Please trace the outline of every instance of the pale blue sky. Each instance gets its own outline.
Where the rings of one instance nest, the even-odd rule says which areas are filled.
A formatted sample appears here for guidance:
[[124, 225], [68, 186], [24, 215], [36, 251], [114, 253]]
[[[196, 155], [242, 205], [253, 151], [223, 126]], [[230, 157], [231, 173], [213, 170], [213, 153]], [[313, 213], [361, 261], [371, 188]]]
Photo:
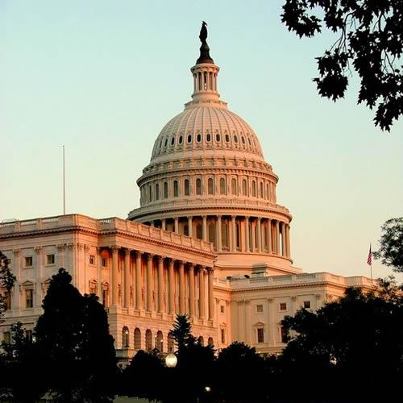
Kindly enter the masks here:
[[[189, 69], [198, 57], [200, 20], [208, 21], [211, 55], [220, 67], [219, 88], [222, 98], [254, 128], [260, 139], [265, 156], [279, 176], [278, 201], [292, 211], [292, 251], [295, 264], [307, 271], [328, 271], [351, 275], [370, 274], [366, 261], [370, 241], [376, 249], [381, 225], [387, 218], [403, 215], [403, 121], [397, 123], [390, 134], [382, 134], [372, 123], [373, 113], [356, 104], [357, 82], [353, 82], [346, 99], [335, 104], [319, 97], [311, 80], [316, 74], [315, 58], [333, 41], [329, 34], [313, 39], [300, 40], [280, 23], [281, 0], [221, 1], [48, 0], [36, 1], [0, 0], [0, 135], [2, 156], [0, 160], [0, 219], [16, 218], [20, 219], [56, 215], [62, 212], [61, 145], [65, 143], [67, 151], [67, 211], [98, 217], [117, 216], [125, 218], [130, 210], [138, 206], [139, 195], [135, 181], [149, 161], [154, 140], [166, 122], [182, 110], [192, 92], [192, 81]], [[391, 272], [374, 263], [374, 274], [383, 276]]]

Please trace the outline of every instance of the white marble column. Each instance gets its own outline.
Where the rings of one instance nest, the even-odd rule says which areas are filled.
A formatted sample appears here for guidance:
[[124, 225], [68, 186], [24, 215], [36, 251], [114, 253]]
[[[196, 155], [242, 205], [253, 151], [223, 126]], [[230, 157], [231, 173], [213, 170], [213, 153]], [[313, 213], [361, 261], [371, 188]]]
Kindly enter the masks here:
[[268, 253], [271, 254], [272, 252], [272, 234], [271, 223], [271, 219], [267, 219], [266, 228], [266, 233], [267, 245]]
[[179, 265], [179, 313], [181, 314], [185, 314], [186, 309], [185, 308], [185, 281], [184, 266], [184, 262], [180, 260]]
[[286, 255], [289, 259], [291, 257], [290, 246], [290, 226], [288, 223], [286, 226], [286, 251], [287, 251]]
[[257, 242], [258, 252], [261, 253], [262, 251], [262, 239], [261, 222], [261, 217], [257, 218]]
[[220, 252], [222, 251], [222, 219], [220, 215], [217, 216], [216, 229], [216, 233], [217, 247], [217, 251]]
[[189, 216], [188, 219], [188, 236], [192, 237], [193, 235], [193, 229], [192, 227], [193, 221], [191, 216]]
[[256, 244], [256, 221], [254, 220], [250, 223], [251, 229], [251, 240], [252, 248], [251, 252], [255, 252]]
[[209, 315], [208, 313], [209, 320], [214, 320], [214, 301], [213, 282], [213, 269], [209, 268], [208, 271], [208, 297]]
[[175, 233], [179, 233], [179, 219], [180, 218], [176, 217], [174, 219], [174, 231]]
[[168, 303], [169, 309], [169, 313], [174, 315], [175, 311], [175, 304], [174, 300], [175, 290], [175, 283], [174, 264], [174, 260], [170, 258], [168, 273], [169, 287], [168, 292], [169, 290], [169, 296], [168, 294], [169, 300], [169, 305]]
[[153, 255], [148, 253], [147, 258], [147, 276], [146, 274], [147, 280], [147, 289], [146, 302], [147, 300], [146, 309], [148, 311], [153, 311], [153, 259]]
[[188, 269], [189, 279], [189, 315], [192, 317], [196, 316], [195, 315], [195, 285], [194, 270], [194, 266], [191, 262]]
[[236, 229], [236, 218], [235, 216], [231, 216], [231, 232], [232, 236], [231, 249], [232, 252], [236, 252], [237, 248], [237, 244]]
[[130, 250], [126, 248], [125, 252], [124, 271], [124, 307], [127, 308], [129, 307], [130, 297]]
[[162, 219], [161, 222], [161, 228], [164, 230], [166, 230], [166, 219]]
[[136, 253], [136, 269], [135, 267], [136, 275], [136, 309], [140, 310], [144, 309], [142, 293], [142, 252], [138, 251]]
[[245, 251], [248, 252], [250, 251], [249, 232], [249, 217], [246, 216], [245, 219]]
[[204, 267], [200, 267], [199, 270], [199, 318], [203, 320], [204, 318], [205, 320], [205, 290], [204, 271]]
[[163, 299], [164, 293], [163, 295], [164, 285], [164, 259], [161, 255], [158, 258], [158, 312], [161, 313], [163, 312], [163, 306], [164, 308]]
[[114, 306], [118, 305], [118, 285], [119, 287], [118, 280], [118, 271], [119, 253], [119, 249], [117, 246], [113, 246], [112, 249], [112, 286], [111, 284], [112, 290], [112, 306]]
[[280, 253], [280, 233], [279, 222], [280, 221], [276, 220], [275, 225], [275, 231], [276, 229], [275, 236], [275, 243], [276, 245], [275, 252], [278, 256]]
[[286, 224], [283, 222], [281, 222], [281, 254], [283, 257], [286, 256], [286, 228], [285, 230]]
[[202, 237], [203, 241], [207, 241], [208, 240], [207, 231], [207, 216], [203, 216], [202, 219], [203, 220], [202, 227]]

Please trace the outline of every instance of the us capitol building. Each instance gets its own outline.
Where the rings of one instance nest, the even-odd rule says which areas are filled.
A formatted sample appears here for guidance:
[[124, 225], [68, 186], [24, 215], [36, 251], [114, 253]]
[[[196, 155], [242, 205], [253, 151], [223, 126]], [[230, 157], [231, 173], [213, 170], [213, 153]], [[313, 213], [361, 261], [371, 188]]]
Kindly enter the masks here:
[[10, 260], [10, 266], [18, 279], [8, 298], [8, 307], [0, 331], [5, 339], [10, 338], [9, 325], [20, 320], [30, 335], [42, 310], [41, 305], [51, 277], [62, 266], [72, 274], [74, 285], [83, 293], [95, 293], [107, 309], [111, 333], [114, 338], [118, 356], [123, 359], [132, 356], [138, 349], [168, 351], [174, 346], [168, 335], [177, 313], [188, 313], [194, 333], [205, 344], [210, 343], [220, 350], [237, 339], [255, 347], [261, 354], [279, 352], [284, 346], [285, 336], [280, 323], [285, 315], [292, 315], [302, 307], [315, 310], [326, 302], [343, 295], [347, 286], [372, 287], [371, 279], [363, 277], [345, 277], [328, 273], [305, 273], [293, 266], [290, 237], [292, 216], [287, 208], [278, 204], [276, 196], [278, 177], [264, 157], [257, 135], [241, 117], [230, 111], [218, 92], [218, 67], [210, 56], [206, 40], [207, 32], [202, 25], [200, 57], [192, 68], [193, 93], [183, 112], [174, 117], [163, 127], [154, 144], [150, 162], [137, 182], [140, 189], [140, 207], [129, 212], [128, 219], [112, 218], [99, 219], [77, 214], [10, 222], [0, 224], [0, 249]]

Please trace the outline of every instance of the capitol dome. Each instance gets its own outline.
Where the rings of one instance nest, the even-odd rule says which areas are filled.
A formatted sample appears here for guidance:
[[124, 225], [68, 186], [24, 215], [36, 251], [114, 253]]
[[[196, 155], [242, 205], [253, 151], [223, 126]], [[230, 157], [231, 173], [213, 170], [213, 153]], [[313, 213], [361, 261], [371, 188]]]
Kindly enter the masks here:
[[277, 204], [276, 189], [278, 179], [270, 164], [265, 161], [259, 141], [253, 129], [240, 117], [228, 109], [227, 103], [220, 99], [217, 82], [219, 68], [210, 57], [207, 42], [202, 42], [199, 59], [191, 69], [193, 80], [193, 92], [191, 101], [185, 104], [184, 111], [175, 116], [163, 127], [154, 144], [150, 162], [137, 182], [140, 189], [140, 207], [129, 212], [129, 219], [134, 220], [202, 240], [212, 242], [217, 254], [216, 267], [229, 275], [249, 272], [255, 268], [264, 266], [274, 273], [297, 272], [291, 265], [290, 242], [290, 228], [291, 216], [287, 208]]

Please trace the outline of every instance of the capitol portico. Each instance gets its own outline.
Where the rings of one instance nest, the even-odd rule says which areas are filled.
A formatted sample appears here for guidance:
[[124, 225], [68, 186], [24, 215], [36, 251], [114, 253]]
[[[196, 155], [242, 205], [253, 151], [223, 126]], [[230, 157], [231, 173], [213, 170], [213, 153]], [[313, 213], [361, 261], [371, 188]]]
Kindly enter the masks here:
[[284, 316], [294, 314], [299, 308], [316, 309], [326, 302], [342, 295], [347, 286], [372, 287], [372, 281], [364, 277], [346, 277], [325, 273], [304, 273], [293, 265], [291, 250], [291, 215], [287, 208], [277, 203], [276, 190], [278, 177], [264, 157], [258, 138], [253, 130], [242, 118], [230, 111], [218, 92], [219, 68], [211, 58], [206, 40], [207, 32], [202, 30], [200, 56], [192, 68], [193, 92], [191, 101], [185, 104], [185, 109], [166, 124], [155, 141], [150, 162], [137, 182], [140, 189], [140, 206], [131, 211], [127, 220], [117, 218], [97, 219], [77, 214], [0, 223], [0, 249], [10, 260], [10, 265], [17, 278], [17, 284], [8, 296], [8, 309], [0, 331], [7, 339], [11, 322], [21, 321], [29, 333], [41, 312], [41, 304], [51, 277], [59, 267], [65, 267], [72, 275], [75, 286], [83, 293], [95, 293], [107, 309], [111, 333], [120, 357], [130, 357], [138, 349], [169, 351], [173, 346], [168, 334], [177, 313], [189, 314], [194, 333], [203, 342], [222, 348], [236, 340], [244, 341], [263, 353], [278, 352], [284, 345], [284, 335], [280, 323]]

